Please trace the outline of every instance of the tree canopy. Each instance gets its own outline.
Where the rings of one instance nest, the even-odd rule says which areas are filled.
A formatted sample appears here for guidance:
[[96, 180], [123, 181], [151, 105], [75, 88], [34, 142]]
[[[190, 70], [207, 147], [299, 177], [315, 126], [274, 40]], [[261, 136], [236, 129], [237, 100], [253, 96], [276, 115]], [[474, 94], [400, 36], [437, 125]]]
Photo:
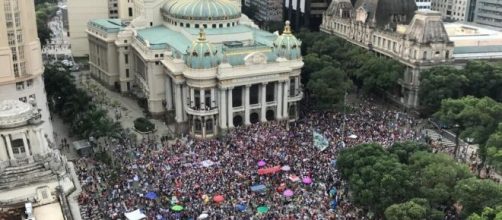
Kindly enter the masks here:
[[51, 38], [52, 32], [46, 23], [50, 20], [49, 19], [53, 17], [58, 9], [56, 2], [57, 1], [41, 0], [35, 0], [36, 21], [37, 25], [37, 32], [41, 45], [44, 46]]
[[[386, 150], [377, 144], [365, 144], [342, 150], [337, 160], [337, 165], [343, 178], [347, 180], [352, 199], [354, 203], [367, 211], [374, 212], [377, 217], [384, 217], [388, 219], [443, 219], [445, 214], [443, 212], [445, 207], [453, 208], [456, 203], [462, 205], [464, 217], [480, 211], [485, 207], [494, 207], [502, 204], [502, 191], [499, 185], [490, 180], [480, 180], [473, 177], [466, 165], [459, 164], [446, 154], [431, 153], [424, 144], [410, 142], [395, 144]], [[473, 200], [466, 201], [472, 196], [477, 197]]]
[[118, 135], [122, 129], [119, 123], [114, 121], [107, 115], [107, 111], [93, 103], [93, 98], [88, 95], [86, 91], [76, 87], [74, 78], [64, 66], [59, 64], [53, 65], [46, 65], [44, 73], [44, 81], [47, 94], [49, 107], [52, 113], [58, 114], [66, 122], [71, 124], [71, 132], [77, 135], [81, 138], [88, 138], [92, 136], [96, 138], [107, 136], [114, 137]]
[[[379, 57], [371, 52], [350, 43], [341, 38], [323, 33], [315, 32], [302, 31], [298, 34], [298, 38], [302, 40], [302, 53], [305, 55], [303, 59], [305, 64], [302, 73], [303, 83], [307, 85], [307, 89], [312, 95], [319, 107], [328, 107], [343, 100], [344, 90], [351, 88], [351, 85], [355, 85], [357, 89], [369, 95], [374, 94], [384, 95], [398, 87], [398, 79], [404, 71], [404, 66], [395, 60], [383, 57]], [[333, 98], [328, 99], [328, 92]], [[326, 82], [320, 82], [324, 79], [320, 78], [323, 77]]]
[[[488, 97], [482, 98], [476, 98], [472, 96], [468, 96], [460, 99], [446, 99], [442, 101], [439, 111], [433, 115], [441, 121], [450, 125], [458, 124], [460, 127], [460, 138], [473, 138], [474, 142], [479, 144], [480, 154], [482, 160], [485, 161], [487, 154], [487, 148], [486, 144], [491, 135], [494, 134], [499, 125], [502, 121], [502, 104]], [[495, 144], [497, 140], [495, 135], [493, 138], [491, 143]]]
[[469, 61], [463, 70], [450, 66], [441, 66], [435, 67], [421, 73], [421, 79], [419, 94], [420, 98], [421, 112], [425, 115], [429, 115], [438, 110], [443, 99], [451, 98], [455, 99], [470, 95], [478, 98], [489, 97], [499, 102], [502, 102], [502, 94], [499, 89], [502, 88], [502, 65], [479, 61]]

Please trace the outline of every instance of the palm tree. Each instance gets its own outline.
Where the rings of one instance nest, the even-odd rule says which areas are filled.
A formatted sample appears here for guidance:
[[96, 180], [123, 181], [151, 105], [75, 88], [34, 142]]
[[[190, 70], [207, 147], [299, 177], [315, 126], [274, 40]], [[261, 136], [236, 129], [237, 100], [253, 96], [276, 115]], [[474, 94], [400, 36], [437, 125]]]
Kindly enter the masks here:
[[64, 104], [62, 111], [62, 117], [67, 121], [71, 121], [71, 119], [75, 117], [78, 114], [82, 112], [88, 111], [92, 107], [91, 103], [91, 99], [85, 92], [81, 90], [77, 90], [76, 93], [75, 93], [68, 97], [65, 103]]

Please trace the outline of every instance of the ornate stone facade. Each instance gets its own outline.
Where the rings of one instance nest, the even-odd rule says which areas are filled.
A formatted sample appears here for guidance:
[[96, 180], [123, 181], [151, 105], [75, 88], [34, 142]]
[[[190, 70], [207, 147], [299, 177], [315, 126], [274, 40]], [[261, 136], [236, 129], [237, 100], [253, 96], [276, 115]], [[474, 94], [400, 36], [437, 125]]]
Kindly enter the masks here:
[[140, 10], [141, 15], [126, 25], [119, 20], [99, 19], [89, 22], [88, 28], [91, 74], [109, 86], [119, 88], [123, 92], [129, 92], [147, 99], [148, 109], [154, 116], [172, 112], [180, 132], [187, 132], [198, 137], [212, 137], [222, 130], [252, 123], [271, 120], [293, 120], [298, 117], [297, 102], [303, 98], [300, 82], [300, 71], [303, 65], [300, 49], [301, 42], [292, 35], [288, 22], [282, 35], [277, 35], [261, 30], [246, 17], [241, 12], [235, 1], [223, 0], [170, 0], [172, 1], [158, 0], [150, 2], [145, 1]]
[[43, 135], [43, 123], [49, 123], [41, 120], [42, 118], [40, 111], [35, 108], [30, 104], [15, 100], [5, 100], [0, 102], [0, 205], [8, 205], [10, 206], [21, 205], [25, 202], [31, 202], [38, 206], [39, 205], [54, 202], [56, 199], [54, 195], [57, 186], [61, 186], [67, 191], [73, 188], [73, 184], [67, 173], [65, 157], [61, 156], [57, 150], [53, 150], [49, 148], [48, 137]]
[[[349, 0], [334, 0], [323, 16], [323, 22], [320, 29], [324, 32], [335, 35], [359, 46], [399, 61], [407, 67], [400, 80], [401, 92], [397, 94], [399, 103], [412, 109], [418, 106], [418, 93], [420, 74], [422, 70], [438, 65], [451, 63], [452, 59], [454, 43], [450, 41], [438, 12], [428, 11], [416, 11], [416, 6], [413, 0], [396, 1], [392, 0], [358, 0], [353, 6]], [[392, 5], [394, 7], [386, 7]]]

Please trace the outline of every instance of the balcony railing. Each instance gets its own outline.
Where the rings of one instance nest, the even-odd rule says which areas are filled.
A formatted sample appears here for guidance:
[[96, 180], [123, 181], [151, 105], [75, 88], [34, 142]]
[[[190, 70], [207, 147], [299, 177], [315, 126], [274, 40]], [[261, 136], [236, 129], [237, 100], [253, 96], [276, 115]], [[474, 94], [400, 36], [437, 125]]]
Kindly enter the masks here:
[[295, 102], [296, 101], [300, 101], [303, 97], [303, 92], [299, 92], [294, 96], [290, 96], [288, 97], [288, 101], [292, 102], [291, 101]]
[[218, 108], [216, 107], [204, 109], [194, 108], [190, 107], [192, 106], [187, 105], [186, 108], [185, 107], [187, 113], [191, 115], [206, 116], [213, 115], [218, 113]]

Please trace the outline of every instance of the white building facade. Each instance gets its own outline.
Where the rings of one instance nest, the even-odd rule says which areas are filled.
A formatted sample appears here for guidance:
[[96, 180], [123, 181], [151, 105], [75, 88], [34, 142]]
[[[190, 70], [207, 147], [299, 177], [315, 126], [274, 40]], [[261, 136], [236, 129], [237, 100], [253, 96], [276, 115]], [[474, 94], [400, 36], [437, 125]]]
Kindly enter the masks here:
[[301, 42], [294, 37], [288, 23], [280, 36], [261, 30], [242, 14], [240, 8], [234, 1], [224, 0], [214, 0], [202, 1], [196, 0], [150, 1], [144, 0], [135, 10], [142, 13], [127, 26], [119, 20], [99, 19], [91, 21], [88, 26], [91, 74], [110, 87], [118, 88], [122, 92], [130, 92], [147, 100], [149, 112], [154, 115], [171, 114], [178, 125], [180, 132], [188, 132], [198, 137], [212, 137], [222, 130], [248, 124], [273, 120], [295, 120], [298, 116], [298, 103], [303, 97], [300, 80], [300, 74], [303, 63], [300, 50]]

